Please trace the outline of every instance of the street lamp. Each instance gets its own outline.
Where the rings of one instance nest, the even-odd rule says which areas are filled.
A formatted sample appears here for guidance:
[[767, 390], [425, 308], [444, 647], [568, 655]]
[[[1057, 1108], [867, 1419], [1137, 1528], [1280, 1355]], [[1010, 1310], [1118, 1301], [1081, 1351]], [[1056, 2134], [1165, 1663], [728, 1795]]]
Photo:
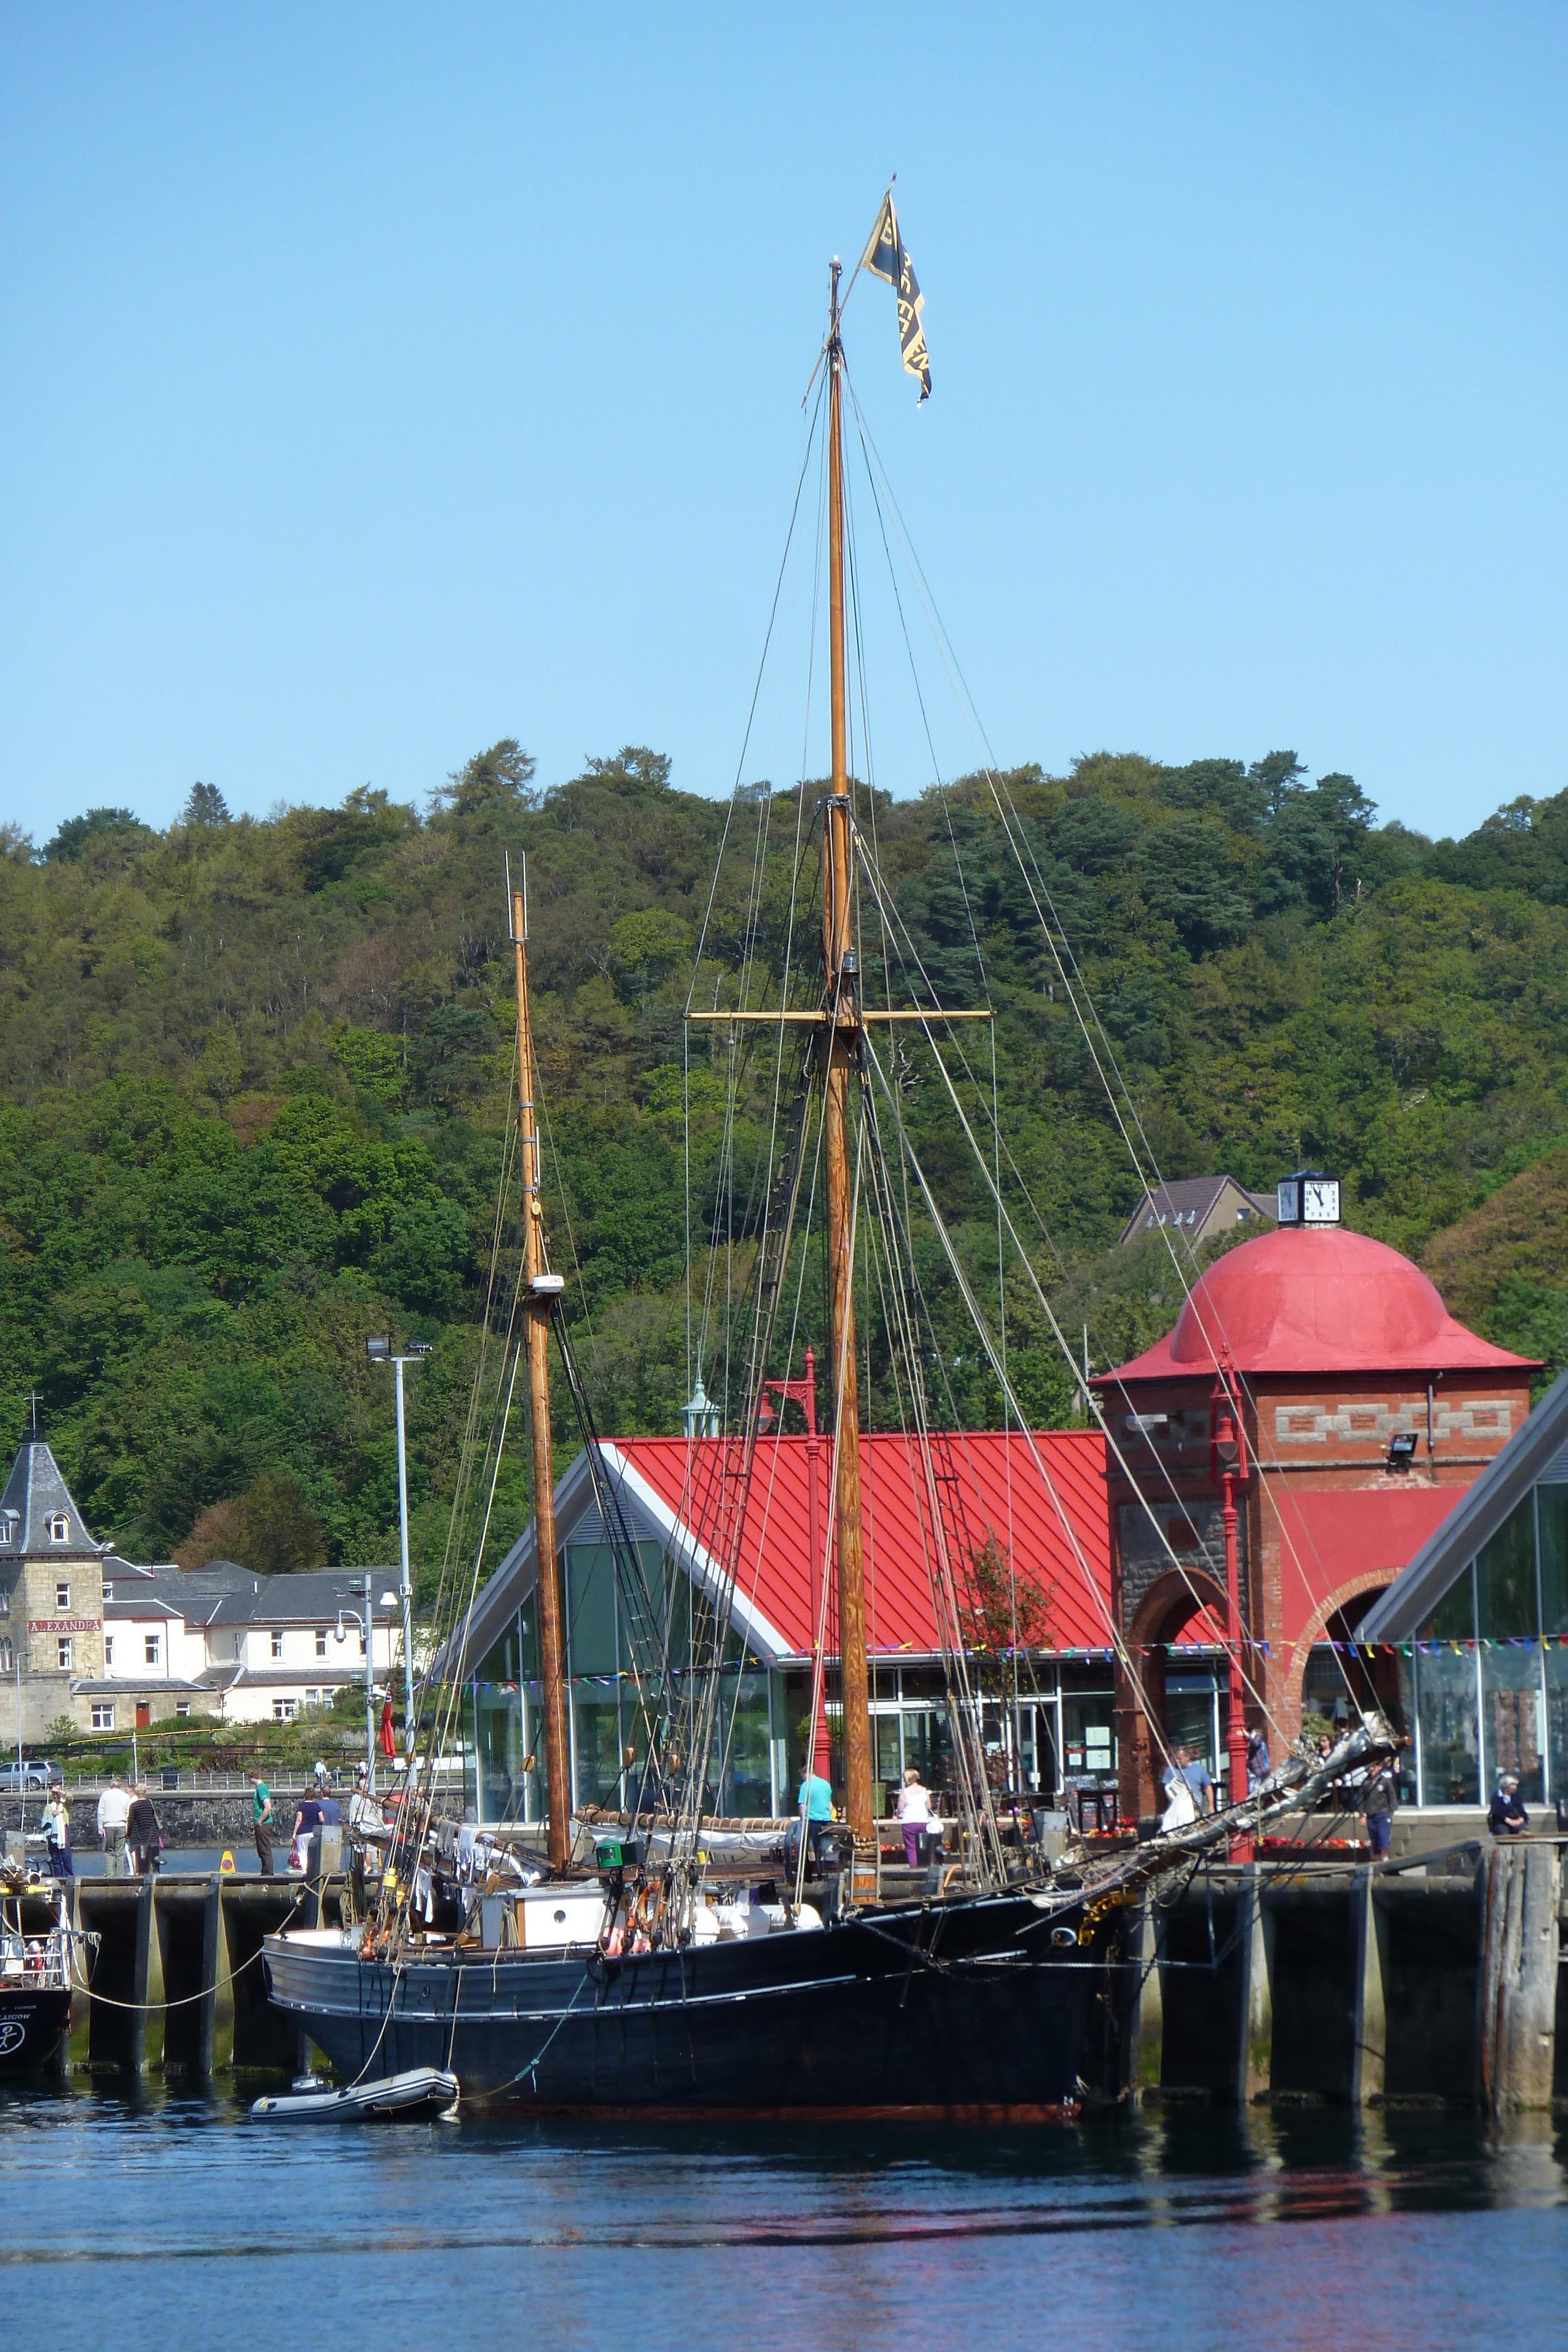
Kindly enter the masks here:
[[[367, 1570], [361, 1584], [351, 1588], [355, 1597], [363, 1599], [365, 1613], [361, 1619], [356, 1611], [339, 1606], [335, 1637], [340, 1643], [345, 1641], [344, 1618], [359, 1626], [364, 1643], [368, 1793], [374, 1794], [375, 1760], [376, 1753], [373, 1660], [373, 1634], [374, 1614], [371, 1597], [372, 1576]], [[397, 1595], [386, 1591], [380, 1596], [381, 1606], [388, 1609], [396, 1608]]]
[[[1226, 1635], [1228, 1664], [1227, 1726], [1230, 1804], [1239, 1805], [1248, 1794], [1247, 1742], [1243, 1706], [1237, 1489], [1249, 1475], [1244, 1425], [1227, 1376], [1222, 1371], [1212, 1392], [1211, 1483], [1220, 1488], [1226, 1564]], [[1251, 1859], [1251, 1840], [1243, 1837], [1234, 1843], [1233, 1860]]]
[[403, 1371], [406, 1364], [422, 1360], [432, 1351], [428, 1343], [408, 1342], [404, 1353], [393, 1355], [391, 1339], [382, 1336], [366, 1338], [366, 1353], [372, 1364], [391, 1361], [395, 1368], [397, 1449], [400, 1518], [400, 1595], [402, 1606], [405, 1691], [405, 1756], [411, 1766], [415, 1745], [412, 1629], [412, 1588], [410, 1568]]

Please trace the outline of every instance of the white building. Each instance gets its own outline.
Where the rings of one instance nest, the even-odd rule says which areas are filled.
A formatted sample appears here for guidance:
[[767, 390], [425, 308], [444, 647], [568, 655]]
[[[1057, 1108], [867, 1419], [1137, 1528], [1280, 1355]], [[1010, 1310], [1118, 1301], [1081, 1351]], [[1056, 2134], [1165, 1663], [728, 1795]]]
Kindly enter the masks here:
[[[20, 1447], [0, 1501], [0, 1730], [8, 1748], [18, 1738], [37, 1743], [48, 1727], [68, 1715], [81, 1731], [128, 1731], [170, 1717], [201, 1714], [236, 1723], [291, 1719], [304, 1710], [329, 1706], [344, 1687], [365, 1682], [363, 1569], [343, 1568], [267, 1579], [232, 1562], [214, 1562], [195, 1572], [135, 1566], [91, 1537], [37, 1424]], [[402, 1678], [402, 1649], [394, 1570], [371, 1569], [371, 1681], [382, 1690]]]
[[[188, 1573], [172, 1567], [149, 1570], [104, 1560], [103, 1675], [75, 1684], [71, 1696], [92, 1730], [123, 1730], [173, 1715], [207, 1714], [233, 1723], [292, 1719], [302, 1711], [329, 1706], [346, 1686], [362, 1691], [365, 1676], [363, 1571], [326, 1570], [267, 1579], [231, 1562], [215, 1562]], [[380, 1693], [402, 1672], [402, 1643], [394, 1571], [372, 1571], [371, 1674]]]

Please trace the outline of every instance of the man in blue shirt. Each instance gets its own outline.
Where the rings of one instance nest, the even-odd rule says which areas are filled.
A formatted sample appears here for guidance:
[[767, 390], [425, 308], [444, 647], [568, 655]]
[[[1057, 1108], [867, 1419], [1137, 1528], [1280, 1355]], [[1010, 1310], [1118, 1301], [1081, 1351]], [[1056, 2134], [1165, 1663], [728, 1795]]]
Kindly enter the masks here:
[[805, 1823], [809, 1853], [813, 1869], [820, 1869], [820, 1842], [822, 1826], [833, 1820], [832, 1790], [829, 1780], [808, 1770], [804, 1774], [798, 1796], [798, 1811]]
[[1178, 1745], [1174, 1753], [1174, 1759], [1163, 1774], [1163, 1785], [1169, 1799], [1178, 1781], [1184, 1782], [1191, 1796], [1196, 1812], [1200, 1818], [1211, 1809], [1213, 1780], [1205, 1761], [1195, 1757], [1189, 1746]]

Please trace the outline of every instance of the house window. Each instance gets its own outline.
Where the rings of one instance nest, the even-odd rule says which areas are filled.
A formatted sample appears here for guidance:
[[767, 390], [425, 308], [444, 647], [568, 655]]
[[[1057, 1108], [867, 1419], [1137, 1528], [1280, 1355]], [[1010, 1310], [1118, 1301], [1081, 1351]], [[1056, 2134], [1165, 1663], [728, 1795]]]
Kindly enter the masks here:
[[57, 1610], [68, 1611], [70, 1605], [70, 1589], [68, 1581], [57, 1581], [56, 1585], [56, 1606]]
[[272, 1706], [272, 1717], [275, 1721], [290, 1721], [295, 1718], [298, 1709], [298, 1701], [292, 1698], [275, 1699]]
[[10, 1612], [11, 1588], [7, 1585], [0, 1588], [0, 1617], [8, 1617]]
[[328, 1629], [317, 1628], [315, 1634], [315, 1654], [318, 1658], [325, 1659], [328, 1654]]
[[46, 1524], [49, 1541], [63, 1543], [69, 1539], [69, 1523], [68, 1516], [62, 1513], [49, 1515]]
[[191, 1705], [189, 1700], [181, 1700], [176, 1702], [175, 1710], [176, 1717], [187, 1717], [191, 1711]]
[[308, 1707], [317, 1707], [320, 1705], [321, 1694], [319, 1688], [307, 1688], [305, 1695], [305, 1701]]
[[364, 1633], [361, 1629], [359, 1635], [359, 1656], [362, 1662], [366, 1655], [366, 1637]]
[[59, 1637], [57, 1641], [57, 1667], [59, 1671], [68, 1672], [72, 1669], [72, 1642], [70, 1637]]
[[162, 1646], [160, 1635], [155, 1633], [144, 1636], [144, 1660], [148, 1666], [158, 1666], [161, 1662], [161, 1654]]
[[14, 1655], [12, 1644], [8, 1638], [0, 1637], [0, 1674], [8, 1675], [12, 1673], [14, 1666]]
[[112, 1667], [114, 1659], [114, 1638], [112, 1634], [106, 1634], [104, 1641], [104, 1660], [106, 1670]]
[[113, 1702], [95, 1702], [91, 1707], [91, 1728], [96, 1731], [112, 1731], [115, 1727], [115, 1709]]
[[19, 1528], [19, 1515], [14, 1511], [7, 1511], [0, 1520], [0, 1544], [13, 1548], [16, 1543]]
[[112, 1581], [106, 1581], [103, 1586], [103, 1598], [106, 1602], [112, 1601], [114, 1596]]
[[284, 1654], [284, 1638], [281, 1630], [275, 1630], [271, 1633], [270, 1643], [270, 1654], [273, 1660], [281, 1660]]

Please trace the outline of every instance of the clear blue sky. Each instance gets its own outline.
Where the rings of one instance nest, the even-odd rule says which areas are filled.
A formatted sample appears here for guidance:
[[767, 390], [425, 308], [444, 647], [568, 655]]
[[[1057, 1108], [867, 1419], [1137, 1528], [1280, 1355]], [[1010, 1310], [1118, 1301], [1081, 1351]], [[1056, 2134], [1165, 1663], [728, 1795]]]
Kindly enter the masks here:
[[[923, 289], [936, 390], [925, 410], [898, 368], [890, 291], [862, 281], [846, 323], [853, 377], [998, 755], [1053, 765], [1107, 745], [1175, 760], [1294, 746], [1313, 770], [1349, 769], [1388, 814], [1431, 830], [1467, 830], [1502, 799], [1566, 784], [1564, 300], [1568, 11], [1386, 5], [779, 9], [95, 5], [10, 0], [0, 26], [0, 814], [39, 836], [88, 803], [121, 803], [162, 824], [201, 776], [246, 810], [376, 784], [413, 800], [481, 744], [516, 733], [550, 782], [628, 740], [670, 752], [678, 784], [718, 793], [733, 777], [797, 468], [830, 254], [858, 252], [890, 170]], [[930, 776], [864, 495], [859, 513], [878, 780], [902, 793]], [[787, 781], [800, 771], [809, 562], [801, 568], [746, 772]], [[956, 710], [923, 654], [938, 760], [949, 773], [974, 762]]]

